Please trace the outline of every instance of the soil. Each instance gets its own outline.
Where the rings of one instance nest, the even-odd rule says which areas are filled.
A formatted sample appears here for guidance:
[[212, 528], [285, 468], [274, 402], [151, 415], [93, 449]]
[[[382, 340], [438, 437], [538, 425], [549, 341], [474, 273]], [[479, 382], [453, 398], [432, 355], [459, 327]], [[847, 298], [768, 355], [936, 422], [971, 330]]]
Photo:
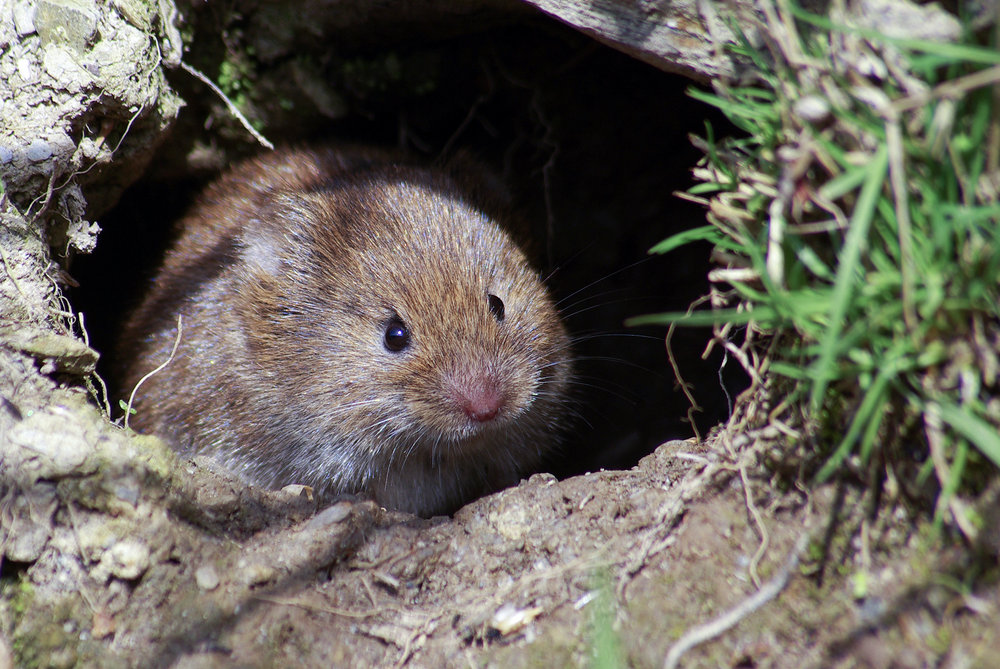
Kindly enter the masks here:
[[[280, 120], [288, 105], [248, 99], [285, 141], [298, 141], [326, 120], [334, 133], [379, 142], [400, 134], [432, 156], [454, 142], [492, 162], [541, 222], [539, 257], [561, 268], [555, 287], [567, 298], [673, 231], [698, 224], [700, 213], [669, 197], [694, 160], [684, 133], [702, 130], [705, 115], [683, 99], [684, 84], [545, 20], [511, 24], [497, 2], [472, 37], [460, 35], [473, 19], [453, 16], [435, 43], [397, 54], [403, 69], [446, 61], [454, 87], [425, 92], [385, 93], [386, 59], [365, 42], [349, 55], [283, 59], [287, 43], [253, 41], [262, 23], [247, 18], [213, 25], [212, 7], [180, 7], [188, 22], [178, 24], [171, 3], [48, 1], [0, 6], [0, 177], [0, 251], [0, 667], [534, 666], [696, 666], [996, 667], [1000, 636], [995, 566], [1000, 529], [995, 502], [982, 505], [983, 545], [964, 547], [890, 485], [877, 491], [850, 480], [808, 488], [774, 466], [796, 438], [772, 427], [755, 430], [724, 422], [739, 380], [718, 388], [719, 358], [699, 363], [704, 340], [693, 334], [676, 342], [706, 408], [698, 441], [681, 419], [687, 407], [667, 371], [637, 374], [628, 367], [592, 368], [588, 376], [630, 386], [630, 397], [581, 401], [587, 419], [551, 470], [468, 505], [451, 517], [420, 519], [350, 498], [320, 509], [301, 485], [273, 492], [246, 486], [207, 460], [181, 460], [157, 438], [125, 430], [95, 371], [127, 299], [193, 188], [219, 166], [249, 151], [245, 136], [216, 97], [178, 76], [181, 32], [218, 28], [219, 43], [183, 55], [206, 68], [218, 51], [235, 67], [252, 54], [269, 96], [295, 77], [312, 102], [300, 125]], [[641, 286], [631, 297], [604, 306], [599, 288], [573, 310], [599, 314], [595, 321], [570, 321], [584, 346], [587, 334], [643, 310], [681, 309], [702, 291], [706, 260], [694, 254], [620, 271], [617, 287]], [[641, 353], [634, 365], [664, 370], [662, 331], [586, 354], [593, 358]], [[566, 268], [575, 239], [596, 239], [586, 263]], [[322, 81], [333, 71], [343, 113]], [[75, 279], [82, 284], [69, 303], [63, 293]], [[78, 262], [97, 245], [92, 267]]]
[[[15, 467], [27, 477], [9, 489], [3, 503], [7, 533], [3, 617], [5, 637], [20, 666], [498, 666], [660, 666], [682, 633], [744, 602], [771, 579], [782, 575], [792, 554], [800, 560], [778, 597], [740, 619], [734, 628], [685, 654], [682, 666], [928, 666], [944, 660], [964, 666], [990, 666], [996, 639], [994, 590], [971, 591], [959, 585], [971, 564], [958, 552], [943, 552], [927, 527], [897, 511], [867, 518], [858, 492], [849, 490], [840, 507], [840, 527], [823, 556], [823, 535], [838, 496], [834, 488], [780, 492], [751, 465], [742, 474], [722, 447], [726, 436], [700, 446], [692, 441], [669, 441], [628, 471], [601, 471], [560, 481], [541, 473], [513, 488], [469, 504], [453, 517], [424, 520], [376, 508], [370, 501], [345, 500], [320, 510], [298, 486], [276, 492], [251, 489], [205, 462], [180, 461], [156, 439], [118, 434], [90, 451], [85, 444], [102, 419], [71, 429], [84, 437], [57, 453], [40, 453], [38, 437], [59, 413], [52, 411], [21, 422], [12, 444], [35, 436]], [[775, 443], [774, 435], [757, 434], [756, 448]]]

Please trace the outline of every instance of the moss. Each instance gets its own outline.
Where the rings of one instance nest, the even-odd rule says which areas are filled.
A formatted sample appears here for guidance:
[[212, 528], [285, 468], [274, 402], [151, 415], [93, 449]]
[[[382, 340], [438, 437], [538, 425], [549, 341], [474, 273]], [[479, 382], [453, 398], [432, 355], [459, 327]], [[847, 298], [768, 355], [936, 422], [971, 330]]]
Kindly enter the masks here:
[[15, 583], [13, 580], [0, 585], [0, 599], [12, 614], [16, 617], [23, 615], [30, 607], [35, 594], [34, 587], [26, 577], [22, 576]]
[[579, 638], [570, 634], [567, 628], [559, 627], [550, 627], [546, 633], [529, 643], [514, 643], [510, 645], [498, 646], [495, 652], [484, 654], [481, 666], [530, 669], [553, 668], [568, 668], [580, 666], [580, 654], [583, 650], [583, 645]]
[[242, 51], [229, 53], [227, 58], [220, 63], [216, 81], [220, 89], [238, 105], [237, 98], [248, 93], [251, 89], [257, 64], [254, 57], [254, 50], [250, 47], [246, 47]]
[[431, 50], [409, 53], [402, 56], [393, 50], [370, 57], [356, 57], [343, 60], [335, 69], [333, 76], [347, 89], [364, 98], [389, 94], [419, 96], [428, 94], [437, 89], [440, 77], [441, 61], [440, 53]]
[[148, 435], [136, 435], [132, 437], [133, 444], [139, 449], [135, 462], [143, 464], [147, 471], [147, 475], [161, 481], [166, 481], [170, 479], [179, 462], [175, 452], [160, 438]]
[[65, 597], [54, 604], [39, 605], [30, 589], [18, 589], [22, 593], [20, 603], [14, 603], [23, 610], [14, 623], [14, 632], [11, 641], [16, 666], [26, 669], [37, 667], [73, 667], [79, 664], [80, 654], [77, 646], [81, 638], [80, 630], [84, 629], [87, 611], [82, 599], [74, 596]]

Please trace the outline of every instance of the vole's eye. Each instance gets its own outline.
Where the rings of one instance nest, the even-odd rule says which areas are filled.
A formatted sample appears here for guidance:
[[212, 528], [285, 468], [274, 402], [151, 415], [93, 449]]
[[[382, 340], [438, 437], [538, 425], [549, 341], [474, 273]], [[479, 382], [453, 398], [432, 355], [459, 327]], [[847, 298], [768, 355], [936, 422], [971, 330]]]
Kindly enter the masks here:
[[488, 294], [489, 309], [498, 322], [502, 322], [504, 320], [505, 310], [504, 302], [497, 296], [492, 294]]
[[409, 346], [410, 340], [410, 334], [405, 324], [398, 318], [393, 318], [387, 324], [385, 328], [384, 343], [386, 350], [395, 353], [401, 352]]

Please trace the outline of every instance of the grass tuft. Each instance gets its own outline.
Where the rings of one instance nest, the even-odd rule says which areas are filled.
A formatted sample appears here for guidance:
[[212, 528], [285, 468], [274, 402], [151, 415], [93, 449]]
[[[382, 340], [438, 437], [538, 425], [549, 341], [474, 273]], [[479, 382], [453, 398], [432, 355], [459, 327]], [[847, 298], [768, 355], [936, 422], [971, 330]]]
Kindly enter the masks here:
[[[706, 154], [693, 172], [700, 183], [682, 196], [706, 205], [710, 225], [669, 237], [650, 251], [665, 254], [697, 239], [714, 242], [711, 309], [637, 317], [630, 322], [715, 326], [715, 342], [738, 354], [753, 383], [734, 419], [746, 425], [778, 423], [801, 451], [814, 481], [852, 475], [867, 482], [878, 467], [917, 482], [933, 471], [938, 519], [950, 518], [966, 535], [976, 533], [962, 498], [978, 493], [1000, 465], [1000, 112], [1000, 52], [966, 27], [950, 43], [888, 36], [850, 14], [819, 16], [781, 2], [776, 9], [765, 2], [758, 46], [744, 35], [732, 50], [754, 65], [754, 74], [737, 82], [715, 81], [713, 91], [693, 90], [690, 95], [721, 110], [742, 134], [718, 139], [711, 128], [695, 142]], [[742, 346], [732, 341], [742, 331]]]

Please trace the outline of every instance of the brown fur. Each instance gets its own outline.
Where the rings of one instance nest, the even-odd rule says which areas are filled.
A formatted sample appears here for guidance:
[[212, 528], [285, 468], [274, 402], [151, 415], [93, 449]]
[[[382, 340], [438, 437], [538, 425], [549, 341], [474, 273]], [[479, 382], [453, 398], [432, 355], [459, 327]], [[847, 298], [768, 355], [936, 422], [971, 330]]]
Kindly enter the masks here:
[[[140, 387], [133, 425], [168, 439], [181, 453], [209, 455], [260, 485], [309, 484], [323, 495], [370, 493], [383, 505], [424, 515], [450, 511], [471, 498], [510, 484], [537, 466], [563, 427], [565, 397], [571, 366], [568, 337], [547, 292], [521, 252], [475, 199], [479, 189], [443, 172], [416, 167], [378, 153], [325, 149], [278, 152], [243, 164], [211, 185], [185, 220], [145, 300], [127, 322], [119, 353], [127, 366], [122, 378], [126, 388], [168, 358], [176, 333], [177, 314], [183, 314], [183, 334], [174, 360]], [[398, 315], [412, 336], [408, 349], [393, 354], [384, 344], [386, 324]], [[495, 398], [497, 417], [476, 421], [461, 407], [465, 397]], [[489, 305], [488, 294], [502, 298], [506, 313], [499, 322]]]

